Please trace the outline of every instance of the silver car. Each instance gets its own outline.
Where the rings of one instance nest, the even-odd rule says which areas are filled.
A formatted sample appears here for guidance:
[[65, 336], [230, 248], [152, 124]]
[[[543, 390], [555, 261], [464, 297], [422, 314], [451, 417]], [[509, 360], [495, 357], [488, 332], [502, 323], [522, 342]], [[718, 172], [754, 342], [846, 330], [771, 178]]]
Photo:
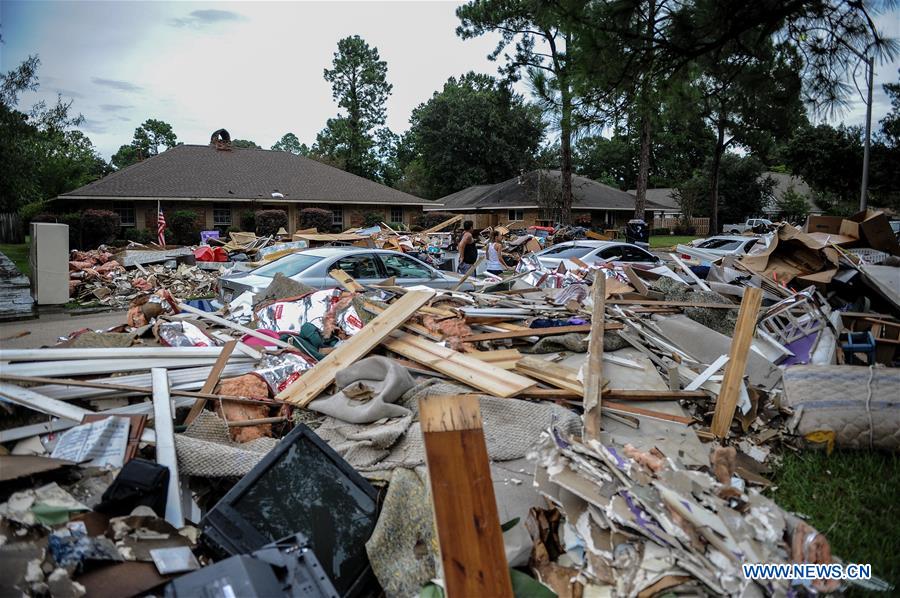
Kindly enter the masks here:
[[[255, 294], [265, 290], [277, 273], [317, 289], [337, 287], [337, 282], [329, 276], [329, 272], [340, 268], [363, 285], [379, 283], [394, 276], [396, 284], [405, 287], [423, 285], [438, 289], [451, 289], [458, 284], [459, 278], [440, 271], [410, 256], [394, 251], [352, 247], [326, 247], [306, 250], [285, 256], [251, 271], [230, 274], [219, 278], [219, 298], [226, 303], [247, 290]], [[471, 290], [475, 287], [467, 281], [459, 290]]]
[[623, 242], [588, 240], [576, 240], [556, 244], [535, 254], [543, 266], [548, 269], [556, 269], [562, 261], [567, 269], [577, 269], [577, 265], [569, 259], [575, 258], [590, 265], [599, 260], [608, 261], [634, 263], [640, 263], [654, 266], [660, 264], [660, 259], [653, 254], [633, 244]]

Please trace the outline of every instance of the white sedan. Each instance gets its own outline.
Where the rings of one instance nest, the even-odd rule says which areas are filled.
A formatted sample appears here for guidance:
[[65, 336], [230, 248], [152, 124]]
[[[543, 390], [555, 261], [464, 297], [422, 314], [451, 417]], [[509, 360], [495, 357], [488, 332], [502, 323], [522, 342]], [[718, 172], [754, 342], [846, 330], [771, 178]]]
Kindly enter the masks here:
[[567, 270], [580, 268], [571, 258], [575, 258], [589, 265], [593, 265], [599, 261], [608, 261], [645, 264], [649, 266], [657, 266], [661, 260], [653, 254], [633, 244], [621, 242], [586, 240], [575, 240], [556, 244], [535, 254], [544, 268], [554, 270], [563, 262]]
[[767, 246], [771, 236], [719, 235], [703, 239], [692, 241], [690, 245], [679, 245], [676, 249], [681, 260], [691, 264], [698, 264], [707, 263], [729, 255], [739, 256], [747, 255], [753, 248]]

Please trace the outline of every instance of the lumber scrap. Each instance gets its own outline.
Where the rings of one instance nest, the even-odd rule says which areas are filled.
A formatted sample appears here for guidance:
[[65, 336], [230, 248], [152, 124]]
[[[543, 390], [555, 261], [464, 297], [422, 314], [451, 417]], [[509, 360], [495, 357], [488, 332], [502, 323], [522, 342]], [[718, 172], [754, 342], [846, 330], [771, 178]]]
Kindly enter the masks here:
[[[577, 333], [587, 333], [591, 331], [591, 324], [585, 324], [583, 325], [576, 325], [542, 328], [520, 328], [498, 332], [481, 333], [469, 335], [461, 339], [466, 342], [474, 342], [532, 337], [554, 336], [576, 332]], [[611, 323], [607, 329], [612, 330], [622, 329], [623, 325], [616, 323]]]
[[381, 342], [389, 350], [415, 362], [420, 363], [448, 376], [491, 395], [506, 398], [515, 396], [535, 384], [534, 380], [503, 369], [425, 339], [401, 332], [396, 332]]
[[567, 390], [574, 393], [584, 393], [583, 386], [578, 379], [578, 370], [532, 356], [524, 356], [516, 364], [516, 369], [526, 375], [561, 389]]
[[337, 268], [330, 271], [329, 276], [336, 280], [345, 290], [356, 293], [365, 291], [365, 288], [352, 277], [342, 269]]
[[472, 596], [512, 598], [512, 590], [481, 419], [478, 397], [470, 395], [456, 396], [436, 396], [420, 400], [420, 415], [438, 539], [443, 567], [447, 598], [466, 598]]
[[397, 300], [348, 340], [338, 346], [322, 360], [277, 395], [277, 399], [304, 407], [334, 382], [335, 375], [338, 371], [351, 365], [362, 358], [379, 344], [392, 332], [400, 326], [428, 301], [435, 296], [435, 291], [409, 291]]
[[478, 267], [485, 259], [485, 256], [480, 256], [472, 266], [467, 270], [465, 274], [453, 288], [452, 291], [458, 291], [462, 286], [472, 274], [475, 274]]
[[602, 272], [598, 272], [595, 276], [592, 288], [592, 300], [593, 304], [591, 326], [583, 388], [583, 403], [584, 409], [583, 422], [583, 436], [587, 439], [599, 440], [601, 423], [602, 379], [602, 367], [605, 308], [606, 279]]
[[[694, 391], [676, 390], [678, 391], [664, 390], [605, 389], [603, 391], [603, 399], [620, 402], [665, 401], [696, 400], [710, 398], [708, 393], [698, 390]], [[575, 402], [581, 402], [583, 398], [583, 392], [558, 388], [547, 389], [543, 388], [534, 388], [524, 391], [519, 398], [528, 399], [551, 400], [567, 400]]]
[[[229, 358], [237, 345], [238, 341], [234, 340], [224, 345], [220, 354], [201, 390], [204, 393], [211, 393], [215, 390], [222, 372], [227, 364]], [[191, 424], [204, 408], [207, 400], [204, 398], [198, 398], [187, 415], [184, 424], [187, 425]]]
[[688, 307], [718, 309], [739, 309], [739, 304], [721, 303], [706, 303], [682, 301], [649, 300], [635, 299], [610, 299], [606, 302], [616, 305], [633, 305], [667, 307]]
[[626, 264], [624, 271], [631, 284], [640, 295], [647, 297], [650, 290], [646, 283], [634, 272], [632, 266]]
[[434, 233], [440, 231], [445, 228], [463, 219], [463, 215], [457, 215], [434, 226], [425, 230], [417, 234], [425, 234]]
[[632, 415], [637, 415], [665, 421], [667, 421], [689, 425], [695, 421], [688, 417], [680, 416], [617, 402], [604, 400], [603, 408], [612, 412], [622, 413]]
[[727, 435], [734, 415], [743, 381], [751, 344], [756, 326], [758, 314], [762, 299], [762, 289], [754, 287], [748, 287], [744, 293], [739, 311], [725, 370], [711, 426], [711, 431], [717, 438], [722, 439]]

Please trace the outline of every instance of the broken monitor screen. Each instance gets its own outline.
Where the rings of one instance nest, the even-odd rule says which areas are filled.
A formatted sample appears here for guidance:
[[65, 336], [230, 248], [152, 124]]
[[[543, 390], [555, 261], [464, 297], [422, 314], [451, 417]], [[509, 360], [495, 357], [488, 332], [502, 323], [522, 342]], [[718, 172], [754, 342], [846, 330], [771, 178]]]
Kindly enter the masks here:
[[300, 532], [308, 538], [312, 549], [340, 594], [354, 593], [354, 584], [369, 570], [365, 547], [377, 520], [376, 490], [305, 426], [298, 426], [220, 501], [204, 520], [203, 527], [208, 541], [224, 552], [231, 554], [247, 553], [273, 541]]

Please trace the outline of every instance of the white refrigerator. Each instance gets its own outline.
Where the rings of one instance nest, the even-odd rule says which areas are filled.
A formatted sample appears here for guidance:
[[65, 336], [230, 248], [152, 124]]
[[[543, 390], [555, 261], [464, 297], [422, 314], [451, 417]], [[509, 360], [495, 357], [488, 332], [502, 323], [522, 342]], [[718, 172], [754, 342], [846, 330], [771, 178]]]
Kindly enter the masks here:
[[38, 305], [66, 304], [69, 299], [68, 271], [69, 251], [69, 225], [53, 223], [31, 223], [31, 245], [30, 249], [31, 285], [32, 296]]

